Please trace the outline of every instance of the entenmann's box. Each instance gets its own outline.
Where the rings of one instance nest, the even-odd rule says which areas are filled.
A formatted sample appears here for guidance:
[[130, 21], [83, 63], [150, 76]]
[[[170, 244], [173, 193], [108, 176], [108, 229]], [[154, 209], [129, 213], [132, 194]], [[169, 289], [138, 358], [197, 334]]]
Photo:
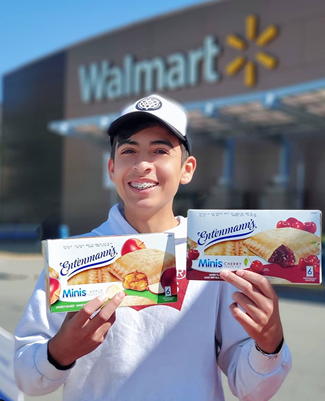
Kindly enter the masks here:
[[88, 302], [97, 296], [107, 294], [110, 300], [118, 291], [124, 291], [127, 295], [120, 306], [128, 306], [151, 305], [177, 302], [176, 266], [175, 261], [175, 241], [172, 233], [163, 233], [159, 234], [140, 234], [123, 236], [84, 237], [67, 239], [47, 240], [42, 242], [46, 280], [47, 297], [51, 312], [59, 312], [76, 311], [80, 309]]
[[303, 210], [188, 210], [187, 280], [220, 280], [220, 271], [224, 269], [235, 271], [239, 269], [249, 269], [260, 273], [268, 277], [273, 284], [320, 284], [322, 280], [321, 267], [321, 212], [316, 210], [307, 211]]

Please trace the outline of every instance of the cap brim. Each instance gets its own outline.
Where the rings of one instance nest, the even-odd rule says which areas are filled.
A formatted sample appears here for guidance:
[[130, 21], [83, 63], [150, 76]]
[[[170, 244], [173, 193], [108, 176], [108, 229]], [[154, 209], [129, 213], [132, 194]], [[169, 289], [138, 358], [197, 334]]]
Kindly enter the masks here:
[[177, 136], [185, 146], [190, 153], [190, 145], [188, 139], [181, 134], [177, 129], [160, 118], [152, 114], [145, 111], [135, 111], [127, 114], [123, 115], [115, 120], [109, 127], [107, 131], [110, 137], [112, 144], [112, 139], [116, 136], [126, 123], [133, 121], [139, 124], [143, 122], [150, 121], [157, 121], [163, 125]]

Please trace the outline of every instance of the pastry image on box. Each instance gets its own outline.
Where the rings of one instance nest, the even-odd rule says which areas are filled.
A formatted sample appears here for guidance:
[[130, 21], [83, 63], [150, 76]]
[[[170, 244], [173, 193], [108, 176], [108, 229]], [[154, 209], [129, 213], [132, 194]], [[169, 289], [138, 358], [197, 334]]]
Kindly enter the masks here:
[[194, 242], [191, 238], [187, 237], [187, 245], [188, 249], [195, 249], [198, 245], [195, 241]]
[[313, 255], [317, 255], [320, 251], [321, 242], [320, 237], [305, 231], [293, 228], [277, 228], [261, 232], [244, 241], [245, 246], [250, 250], [270, 263], [276, 263], [283, 267], [293, 266], [298, 262], [300, 258], [304, 258]]
[[[307, 211], [301, 210], [188, 210], [188, 216], [187, 279], [192, 280], [220, 280], [220, 271], [224, 269], [234, 271], [241, 269], [247, 269], [264, 275], [274, 284], [318, 284], [322, 283], [321, 262], [321, 212], [316, 210]], [[196, 244], [195, 248], [190, 246]]]
[[107, 266], [104, 266], [106, 267], [90, 269], [77, 274], [68, 280], [67, 284], [70, 285], [74, 285], [93, 284], [109, 282], [118, 281], [108, 270]]
[[51, 312], [63, 312], [79, 310], [89, 301], [99, 295], [107, 294], [110, 300], [117, 292], [122, 291], [127, 295], [120, 306], [152, 305], [177, 302], [176, 264], [175, 253], [175, 242], [173, 234], [169, 233], [159, 234], [139, 234], [131, 236], [86, 237], [60, 240], [51, 240], [43, 241], [43, 253], [46, 265], [46, 285], [48, 302]]
[[144, 274], [149, 285], [159, 282], [163, 272], [168, 268], [175, 267], [175, 255], [155, 249], [141, 249], [122, 256], [113, 263], [108, 266], [109, 271], [122, 281], [128, 275], [134, 272], [139, 272]]
[[244, 244], [244, 240], [236, 240], [232, 241], [227, 241], [216, 244], [211, 246], [206, 249], [205, 249], [204, 253], [207, 255], [222, 255], [237, 256], [250, 255], [254, 255]]

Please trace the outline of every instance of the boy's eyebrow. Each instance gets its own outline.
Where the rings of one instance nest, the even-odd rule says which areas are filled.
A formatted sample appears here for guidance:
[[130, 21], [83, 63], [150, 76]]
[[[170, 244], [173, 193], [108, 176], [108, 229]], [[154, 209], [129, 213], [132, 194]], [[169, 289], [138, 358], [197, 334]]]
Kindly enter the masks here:
[[138, 145], [139, 145], [138, 142], [128, 139], [122, 139], [121, 141], [117, 143], [117, 148], [118, 148], [123, 145], [125, 144]]
[[161, 144], [162, 145], [166, 145], [171, 148], [174, 148], [175, 147], [170, 141], [166, 140], [156, 140], [149, 143], [152, 145], [157, 145]]
[[[157, 140], [150, 142], [150, 145], [166, 145], [171, 148], [172, 148], [176, 147], [169, 141], [160, 139], [162, 140]], [[136, 141], [128, 139], [124, 139], [126, 140], [121, 140], [119, 143], [118, 141], [117, 148], [125, 144], [136, 145], [134, 146], [139, 146], [139, 143]]]

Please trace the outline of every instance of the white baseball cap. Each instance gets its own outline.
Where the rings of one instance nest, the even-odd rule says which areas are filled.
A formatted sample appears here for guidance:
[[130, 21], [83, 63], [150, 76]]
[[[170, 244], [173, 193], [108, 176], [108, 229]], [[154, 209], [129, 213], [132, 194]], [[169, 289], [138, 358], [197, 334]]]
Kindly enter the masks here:
[[134, 120], [134, 122], [138, 121], [145, 122], [147, 117], [149, 121], [156, 120], [163, 124], [179, 138], [190, 153], [190, 144], [186, 135], [187, 121], [187, 116], [184, 108], [178, 103], [174, 101], [155, 94], [152, 94], [137, 101], [123, 110], [121, 116], [119, 117], [112, 123], [108, 129], [108, 133], [112, 144], [114, 138], [120, 131], [124, 124]]

